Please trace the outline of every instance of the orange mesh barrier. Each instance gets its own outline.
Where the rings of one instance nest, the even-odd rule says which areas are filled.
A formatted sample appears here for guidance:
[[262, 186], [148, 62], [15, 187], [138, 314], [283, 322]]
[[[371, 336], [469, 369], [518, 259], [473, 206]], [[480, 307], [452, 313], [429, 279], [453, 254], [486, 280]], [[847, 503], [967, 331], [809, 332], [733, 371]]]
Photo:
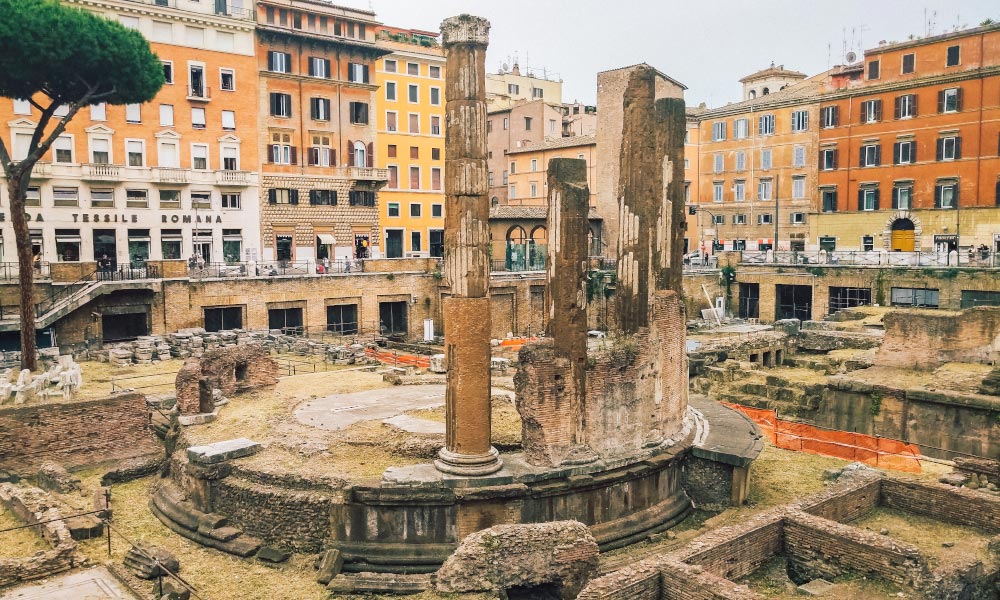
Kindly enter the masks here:
[[537, 341], [538, 337], [532, 337], [530, 338], [513, 338], [501, 340], [500, 345], [502, 347], [518, 351], [527, 343]]
[[366, 355], [370, 356], [383, 363], [395, 366], [412, 366], [422, 368], [430, 368], [430, 360], [427, 356], [400, 354], [390, 351], [378, 351], [369, 347], [366, 351]]
[[745, 414], [761, 428], [762, 432], [776, 447], [856, 461], [878, 467], [915, 473], [922, 472], [918, 457], [920, 453], [916, 445], [892, 439], [857, 433], [825, 429], [806, 424], [779, 419], [774, 410], [754, 408], [728, 403], [721, 403]]

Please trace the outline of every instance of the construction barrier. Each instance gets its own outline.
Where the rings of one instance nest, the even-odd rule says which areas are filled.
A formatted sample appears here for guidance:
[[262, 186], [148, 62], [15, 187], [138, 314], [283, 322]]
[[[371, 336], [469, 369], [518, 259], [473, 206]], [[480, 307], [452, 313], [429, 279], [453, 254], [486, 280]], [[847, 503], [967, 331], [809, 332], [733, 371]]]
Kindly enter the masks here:
[[514, 338], [504, 339], [499, 342], [501, 347], [515, 351], [519, 351], [526, 343], [536, 341], [540, 338], [534, 337], [529, 338], [524, 337]]
[[385, 351], [368, 348], [365, 355], [376, 358], [375, 359], [385, 364], [395, 366], [411, 366], [425, 369], [430, 367], [430, 359], [428, 356], [405, 354], [400, 354], [394, 351]]
[[743, 413], [758, 425], [764, 434], [776, 447], [845, 459], [883, 468], [915, 473], [921, 472], [920, 451], [916, 445], [888, 438], [877, 437], [864, 434], [826, 429], [807, 424], [779, 419], [774, 409], [760, 409], [729, 403], [721, 403]]

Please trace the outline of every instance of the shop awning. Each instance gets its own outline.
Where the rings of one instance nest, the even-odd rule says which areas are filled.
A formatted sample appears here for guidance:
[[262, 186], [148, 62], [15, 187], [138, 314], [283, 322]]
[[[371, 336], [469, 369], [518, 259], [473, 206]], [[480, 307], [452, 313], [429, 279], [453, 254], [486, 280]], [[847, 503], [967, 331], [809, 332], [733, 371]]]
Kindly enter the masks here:
[[335, 245], [335, 240], [334, 236], [330, 234], [321, 233], [316, 235], [321, 245]]

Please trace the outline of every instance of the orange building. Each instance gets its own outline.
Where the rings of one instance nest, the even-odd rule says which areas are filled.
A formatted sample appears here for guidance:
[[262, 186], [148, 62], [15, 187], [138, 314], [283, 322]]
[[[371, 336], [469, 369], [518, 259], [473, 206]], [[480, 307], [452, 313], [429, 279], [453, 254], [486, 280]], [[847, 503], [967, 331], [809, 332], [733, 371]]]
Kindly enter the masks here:
[[377, 201], [378, 191], [388, 180], [388, 170], [377, 167], [374, 108], [376, 87], [374, 73], [375, 59], [389, 52], [375, 46], [377, 22], [373, 12], [340, 7], [315, 0], [262, 0], [257, 3], [257, 58], [260, 77], [258, 114], [261, 150], [261, 223], [264, 259], [296, 263], [303, 270], [320, 269], [313, 263], [381, 256]]
[[[237, 262], [255, 257], [259, 251], [257, 126], [257, 73], [254, 52], [254, 23], [252, 11], [222, 2], [207, 5], [191, 0], [170, 1], [66, 0], [66, 4], [88, 10], [141, 32], [163, 63], [167, 83], [150, 103], [122, 106], [97, 105], [82, 109], [34, 170], [26, 203], [33, 249], [43, 262], [93, 262], [105, 256], [117, 266], [142, 268], [147, 260], [190, 258], [195, 253], [207, 262]], [[24, 153], [39, 114], [27, 101], [0, 99], [0, 132], [16, 157]], [[0, 246], [0, 260], [14, 260], [12, 230], [0, 207], [0, 230], [9, 247]], [[111, 320], [104, 339], [115, 339], [114, 325], [130, 322], [128, 316]], [[143, 331], [143, 317], [137, 317], [140, 328], [130, 332]], [[9, 207], [9, 199], [3, 198], [2, 207]]]
[[912, 41], [883, 45], [867, 51], [861, 64], [835, 70], [819, 106], [819, 181], [813, 228], [818, 247], [828, 250], [936, 251], [967, 250], [981, 245], [1000, 250], [1000, 195], [998, 145], [1000, 134], [1000, 26], [996, 24]]

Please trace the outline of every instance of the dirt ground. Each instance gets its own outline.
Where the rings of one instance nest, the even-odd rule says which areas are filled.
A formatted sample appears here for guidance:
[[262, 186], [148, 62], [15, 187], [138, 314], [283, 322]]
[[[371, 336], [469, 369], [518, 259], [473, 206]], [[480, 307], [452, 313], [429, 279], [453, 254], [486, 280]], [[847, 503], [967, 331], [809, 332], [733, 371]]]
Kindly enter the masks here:
[[788, 577], [786, 572], [787, 560], [782, 556], [776, 556], [750, 576], [738, 582], [748, 585], [752, 590], [768, 598], [779, 600], [800, 600], [805, 597], [809, 597], [834, 600], [870, 600], [908, 597], [900, 589], [890, 583], [870, 580], [855, 576], [847, 576], [836, 578], [832, 583], [837, 584], [828, 592], [820, 595], [808, 596], [798, 591], [796, 586]]
[[[991, 562], [988, 549], [988, 534], [973, 528], [951, 524], [927, 517], [888, 508], [879, 507], [868, 515], [849, 524], [877, 532], [888, 530], [888, 536], [915, 546], [926, 556], [932, 567], [943, 566], [953, 566], [973, 559], [980, 560], [987, 564]], [[951, 543], [950, 547], [943, 546], [944, 543]]]

